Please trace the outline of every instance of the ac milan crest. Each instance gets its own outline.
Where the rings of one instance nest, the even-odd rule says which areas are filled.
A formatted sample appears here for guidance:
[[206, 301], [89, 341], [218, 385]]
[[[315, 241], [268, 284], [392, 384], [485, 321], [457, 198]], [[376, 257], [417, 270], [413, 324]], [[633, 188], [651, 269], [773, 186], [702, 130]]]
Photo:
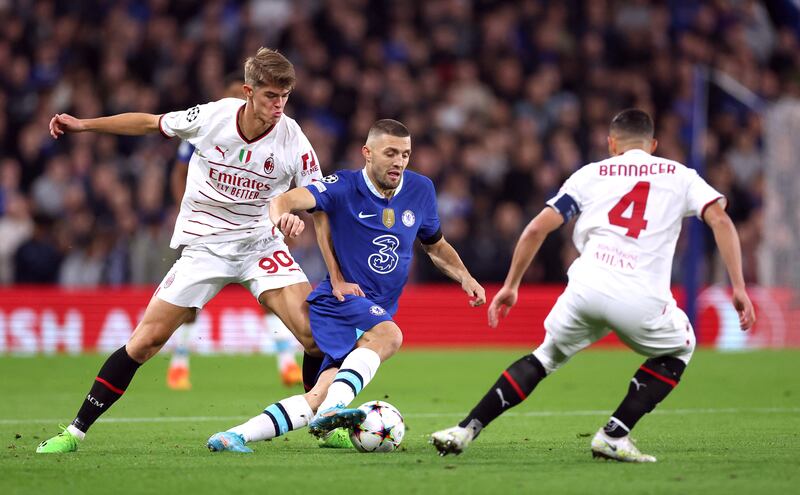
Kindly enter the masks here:
[[270, 156], [265, 160], [264, 165], [264, 170], [266, 174], [271, 174], [274, 170], [274, 155], [270, 153]]

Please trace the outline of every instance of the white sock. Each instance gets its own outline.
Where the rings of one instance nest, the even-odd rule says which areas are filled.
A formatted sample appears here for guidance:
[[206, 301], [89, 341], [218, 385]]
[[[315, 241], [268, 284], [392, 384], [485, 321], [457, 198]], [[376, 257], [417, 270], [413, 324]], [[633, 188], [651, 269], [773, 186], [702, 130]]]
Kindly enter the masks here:
[[86, 433], [80, 430], [76, 427], [71, 424], [67, 426], [67, 431], [71, 434], [76, 437], [80, 440], [84, 440]]
[[340, 404], [347, 406], [374, 377], [381, 363], [380, 356], [374, 351], [363, 347], [352, 350], [345, 359], [328, 390], [326, 397], [320, 406], [318, 412], [322, 411]]
[[292, 430], [307, 426], [313, 414], [310, 406], [302, 395], [296, 395], [278, 402], [267, 407], [264, 412], [242, 424], [227, 430], [244, 436], [245, 442], [266, 440], [282, 435]]

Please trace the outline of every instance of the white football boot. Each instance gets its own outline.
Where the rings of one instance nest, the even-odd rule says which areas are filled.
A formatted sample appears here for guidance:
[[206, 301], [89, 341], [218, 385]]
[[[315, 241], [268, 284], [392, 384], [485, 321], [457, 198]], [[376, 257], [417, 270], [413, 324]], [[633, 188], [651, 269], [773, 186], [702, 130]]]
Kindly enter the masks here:
[[471, 429], [455, 426], [450, 428], [433, 433], [430, 438], [430, 442], [438, 451], [440, 456], [444, 456], [448, 454], [453, 454], [457, 455], [462, 453], [472, 441], [474, 437]]
[[644, 454], [638, 449], [629, 435], [619, 438], [612, 438], [605, 434], [602, 428], [596, 434], [591, 442], [591, 448], [593, 457], [598, 458], [602, 458], [624, 462], [636, 462], [640, 463], [651, 462], [656, 462], [656, 458], [650, 455]]

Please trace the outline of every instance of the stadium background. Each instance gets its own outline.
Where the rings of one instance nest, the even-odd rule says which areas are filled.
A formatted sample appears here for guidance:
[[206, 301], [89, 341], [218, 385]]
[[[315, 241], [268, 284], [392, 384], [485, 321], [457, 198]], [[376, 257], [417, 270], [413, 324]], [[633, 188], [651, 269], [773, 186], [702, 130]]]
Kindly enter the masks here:
[[[0, 249], [0, 353], [107, 352], [126, 340], [152, 291], [177, 256], [167, 247], [176, 213], [168, 182], [178, 142], [157, 135], [135, 138], [80, 134], [55, 141], [47, 133], [47, 121], [58, 111], [84, 118], [130, 111], [161, 113], [220, 98], [226, 74], [241, 70], [242, 60], [263, 45], [278, 48], [295, 64], [299, 81], [286, 110], [308, 134], [325, 172], [363, 166], [359, 150], [370, 124], [378, 118], [395, 117], [410, 127], [414, 142], [411, 167], [436, 181], [443, 230], [478, 280], [490, 285], [503, 280], [518, 233], [566, 177], [584, 163], [606, 157], [607, 122], [617, 110], [635, 105], [655, 115], [660, 155], [689, 164], [698, 149], [706, 179], [730, 199], [729, 211], [742, 237], [745, 275], [761, 317], [754, 333], [741, 335], [724, 293], [725, 273], [707, 229], [702, 231], [705, 248], [693, 252], [687, 235], [680, 240], [674, 269], [676, 297], [683, 302], [685, 269], [697, 260], [697, 325], [701, 343], [727, 348], [800, 346], [798, 315], [800, 209], [797, 204], [800, 119], [800, 11], [795, 1], [558, 1], [244, 1], [0, 1]], [[541, 322], [565, 281], [565, 269], [576, 255], [566, 227], [549, 238], [526, 277], [525, 298], [502, 331], [487, 331], [484, 312], [469, 311], [455, 286], [438, 287], [444, 279], [420, 255], [398, 317], [409, 345], [533, 345], [541, 338]], [[198, 352], [254, 352], [262, 349], [257, 307], [248, 294], [231, 288], [209, 306], [194, 342]], [[312, 280], [325, 276], [311, 228], [291, 249]], [[706, 127], [697, 128], [700, 100], [707, 101]]]

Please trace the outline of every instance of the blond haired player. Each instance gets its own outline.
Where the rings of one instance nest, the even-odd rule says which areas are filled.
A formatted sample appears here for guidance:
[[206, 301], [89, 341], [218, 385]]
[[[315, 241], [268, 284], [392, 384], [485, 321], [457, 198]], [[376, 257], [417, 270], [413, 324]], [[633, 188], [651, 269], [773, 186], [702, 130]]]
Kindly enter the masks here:
[[[266, 312], [264, 319], [267, 335], [274, 346], [274, 351], [277, 355], [278, 372], [282, 383], [288, 387], [302, 383], [302, 373], [295, 356], [297, 344], [291, 332], [274, 313]], [[197, 311], [176, 330], [172, 339], [175, 345], [173, 349], [167, 372], [166, 382], [168, 387], [174, 390], [191, 390], [190, 369], [190, 341], [195, 331], [194, 327], [199, 311]], [[170, 188], [175, 204], [180, 206], [185, 193], [190, 162], [196, 148], [187, 141], [181, 141], [170, 177]], [[223, 97], [246, 100], [243, 87], [245, 83], [240, 72], [226, 75]]]
[[102, 366], [75, 419], [62, 433], [41, 443], [36, 452], [46, 453], [75, 451], [88, 429], [125, 391], [139, 366], [156, 354], [177, 328], [229, 283], [239, 283], [248, 289], [258, 301], [281, 319], [307, 350], [315, 350], [308, 323], [308, 311], [304, 301], [311, 289], [304, 273], [291, 256], [280, 232], [271, 222], [268, 214], [269, 200], [289, 189], [292, 182], [302, 187], [322, 177], [314, 150], [296, 122], [282, 113], [295, 83], [295, 68], [286, 58], [274, 50], [262, 48], [244, 63], [245, 99], [229, 98], [162, 115], [128, 113], [93, 119], [78, 119], [67, 114], [56, 114], [50, 122], [50, 133], [55, 139], [67, 132], [97, 132], [132, 135], [160, 132], [167, 138], [177, 136], [197, 148], [190, 161], [187, 183], [170, 246], [174, 248], [185, 246], [181, 256], [162, 281], [128, 343], [112, 354]]
[[593, 456], [628, 462], [656, 462], [656, 457], [639, 452], [628, 434], [639, 420], [665, 398], [677, 384], [695, 349], [695, 337], [687, 316], [676, 305], [670, 291], [671, 266], [683, 218], [694, 214], [711, 228], [733, 285], [733, 300], [743, 331], [755, 324], [754, 309], [746, 293], [741, 264], [741, 254], [737, 230], [724, 210], [725, 198], [690, 169], [677, 162], [652, 155], [657, 145], [650, 116], [641, 110], [631, 109], [619, 113], [612, 121], [608, 141], [611, 158], [582, 167], [569, 178], [545, 209], [529, 223], [517, 244], [505, 284], [492, 301], [488, 311], [489, 323], [494, 328], [516, 303], [521, 278], [547, 235], [577, 215], [573, 239], [581, 255], [568, 269], [569, 283], [544, 322], [546, 335], [543, 343], [533, 352], [512, 364], [459, 425], [432, 434], [431, 441], [441, 455], [461, 453], [485, 426], [508, 409], [522, 402], [541, 380], [567, 362], [571, 356], [613, 331], [632, 349], [648, 358], [632, 377], [627, 395], [604, 427], [600, 428], [590, 443]]

